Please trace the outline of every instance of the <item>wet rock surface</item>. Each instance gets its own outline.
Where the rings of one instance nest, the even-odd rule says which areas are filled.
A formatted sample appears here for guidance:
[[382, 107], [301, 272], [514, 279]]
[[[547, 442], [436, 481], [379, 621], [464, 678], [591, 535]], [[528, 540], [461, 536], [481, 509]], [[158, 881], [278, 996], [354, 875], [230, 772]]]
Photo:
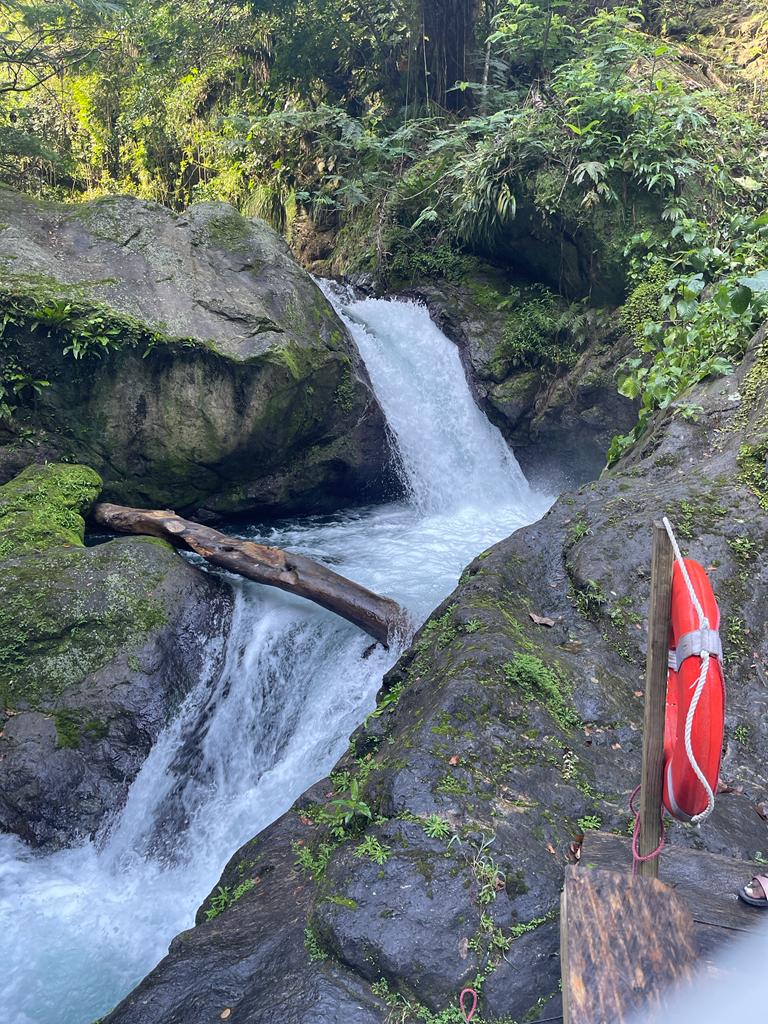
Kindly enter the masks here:
[[[692, 399], [703, 408], [696, 422], [664, 412], [632, 455], [603, 478], [562, 497], [545, 518], [483, 553], [468, 566], [456, 591], [437, 609], [384, 683], [377, 711], [355, 734], [335, 773], [309, 790], [291, 811], [235, 854], [215, 891], [202, 906], [196, 927], [175, 939], [168, 956], [107, 1018], [113, 1024], [203, 1023], [231, 1008], [232, 1017], [253, 1022], [377, 1021], [426, 1019], [455, 1007], [465, 984], [480, 990], [480, 1017], [486, 1021], [544, 1017], [557, 1011], [559, 891], [570, 843], [585, 827], [629, 832], [628, 795], [639, 780], [651, 522], [667, 514], [688, 554], [708, 567], [721, 606], [729, 692], [722, 779], [730, 785], [702, 830], [669, 821], [668, 842], [744, 858], [768, 854], [768, 828], [756, 808], [768, 789], [768, 684], [765, 589], [767, 568], [757, 557], [768, 532], [768, 359], [760, 336], [735, 376], [699, 385]], [[530, 613], [554, 620], [551, 627], [535, 624]]]

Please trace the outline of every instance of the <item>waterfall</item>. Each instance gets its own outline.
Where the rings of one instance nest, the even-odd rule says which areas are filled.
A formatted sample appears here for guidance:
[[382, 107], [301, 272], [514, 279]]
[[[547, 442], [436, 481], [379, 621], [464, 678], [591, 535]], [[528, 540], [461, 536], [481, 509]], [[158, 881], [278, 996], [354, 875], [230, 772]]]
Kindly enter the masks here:
[[399, 457], [412, 502], [423, 512], [444, 512], [462, 506], [481, 506], [489, 501], [494, 507], [533, 504], [530, 489], [513, 455], [496, 427], [492, 426], [474, 402], [467, 383], [457, 347], [449, 343], [430, 318], [427, 307], [417, 302], [371, 299], [344, 301], [338, 287], [323, 281], [321, 287], [347, 325], [364, 360], [378, 398], [397, 443]]
[[[235, 607], [224, 667], [218, 679], [203, 678], [156, 744], [132, 786], [125, 806], [97, 841], [53, 854], [34, 854], [13, 837], [0, 836], [0, 955], [4, 976], [4, 1006], [12, 1024], [86, 1024], [106, 1012], [158, 962], [175, 933], [192, 925], [197, 906], [215, 885], [227, 860], [240, 845], [282, 814], [304, 789], [325, 775], [345, 749], [350, 733], [373, 707], [381, 679], [401, 651], [377, 648], [365, 658], [371, 640], [346, 622], [298, 598], [242, 581], [234, 583]], [[391, 429], [409, 497], [402, 503], [267, 526], [256, 524], [244, 531], [253, 538], [310, 554], [348, 576], [405, 604], [420, 622], [455, 585], [463, 566], [479, 551], [543, 514], [550, 500], [531, 491], [509, 449], [472, 401], [455, 346], [436, 329], [422, 305], [392, 300], [354, 300], [324, 288], [354, 336]]]

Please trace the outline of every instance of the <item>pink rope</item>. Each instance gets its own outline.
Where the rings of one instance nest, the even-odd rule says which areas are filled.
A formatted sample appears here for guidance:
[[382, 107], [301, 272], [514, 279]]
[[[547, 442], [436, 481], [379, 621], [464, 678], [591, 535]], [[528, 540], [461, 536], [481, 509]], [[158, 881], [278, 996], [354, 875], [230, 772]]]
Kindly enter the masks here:
[[[464, 988], [460, 994], [459, 1003], [462, 1014], [466, 1023], [471, 1021], [477, 1009], [478, 1001], [478, 994], [473, 988]], [[472, 1003], [471, 1007], [468, 1011], [465, 1006], [465, 998], [468, 994], [472, 996]]]
[[633, 866], [632, 871], [633, 876], [637, 875], [639, 864], [649, 861], [659, 856], [665, 845], [664, 813], [662, 808], [660, 809], [661, 827], [661, 837], [660, 842], [656, 849], [647, 855], [640, 856], [638, 846], [641, 821], [639, 809], [634, 804], [642, 786], [638, 785], [632, 793], [629, 799], [629, 807], [635, 818], [633, 830], [632, 843]]

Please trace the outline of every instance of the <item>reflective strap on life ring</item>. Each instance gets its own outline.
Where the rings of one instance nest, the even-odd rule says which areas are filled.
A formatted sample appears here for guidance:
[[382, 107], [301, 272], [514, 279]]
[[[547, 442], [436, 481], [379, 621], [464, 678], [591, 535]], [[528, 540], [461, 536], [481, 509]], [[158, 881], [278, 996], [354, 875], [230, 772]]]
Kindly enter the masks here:
[[668, 661], [669, 667], [676, 672], [680, 671], [681, 666], [686, 659], [693, 656], [701, 656], [705, 651], [722, 662], [723, 656], [722, 643], [718, 631], [710, 628], [705, 628], [689, 632], [680, 637], [676, 648], [669, 651]]

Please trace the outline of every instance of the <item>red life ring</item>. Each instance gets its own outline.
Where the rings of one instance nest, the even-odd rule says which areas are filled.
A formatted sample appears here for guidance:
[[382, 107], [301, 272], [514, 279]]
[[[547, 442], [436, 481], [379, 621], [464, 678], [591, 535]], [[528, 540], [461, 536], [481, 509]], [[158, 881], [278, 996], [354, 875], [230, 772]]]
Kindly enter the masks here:
[[722, 664], [722, 649], [718, 632], [720, 614], [707, 574], [700, 564], [692, 560], [684, 560], [694, 590], [710, 626], [701, 631], [698, 611], [692, 601], [680, 565], [675, 563], [673, 572], [670, 632], [670, 662], [666, 697], [664, 806], [677, 820], [688, 821], [708, 809], [709, 797], [694, 769], [685, 742], [686, 724], [702, 668], [701, 654], [706, 650], [710, 654], [707, 677], [693, 715], [691, 734], [691, 751], [713, 794], [717, 791], [724, 731], [725, 688]]

